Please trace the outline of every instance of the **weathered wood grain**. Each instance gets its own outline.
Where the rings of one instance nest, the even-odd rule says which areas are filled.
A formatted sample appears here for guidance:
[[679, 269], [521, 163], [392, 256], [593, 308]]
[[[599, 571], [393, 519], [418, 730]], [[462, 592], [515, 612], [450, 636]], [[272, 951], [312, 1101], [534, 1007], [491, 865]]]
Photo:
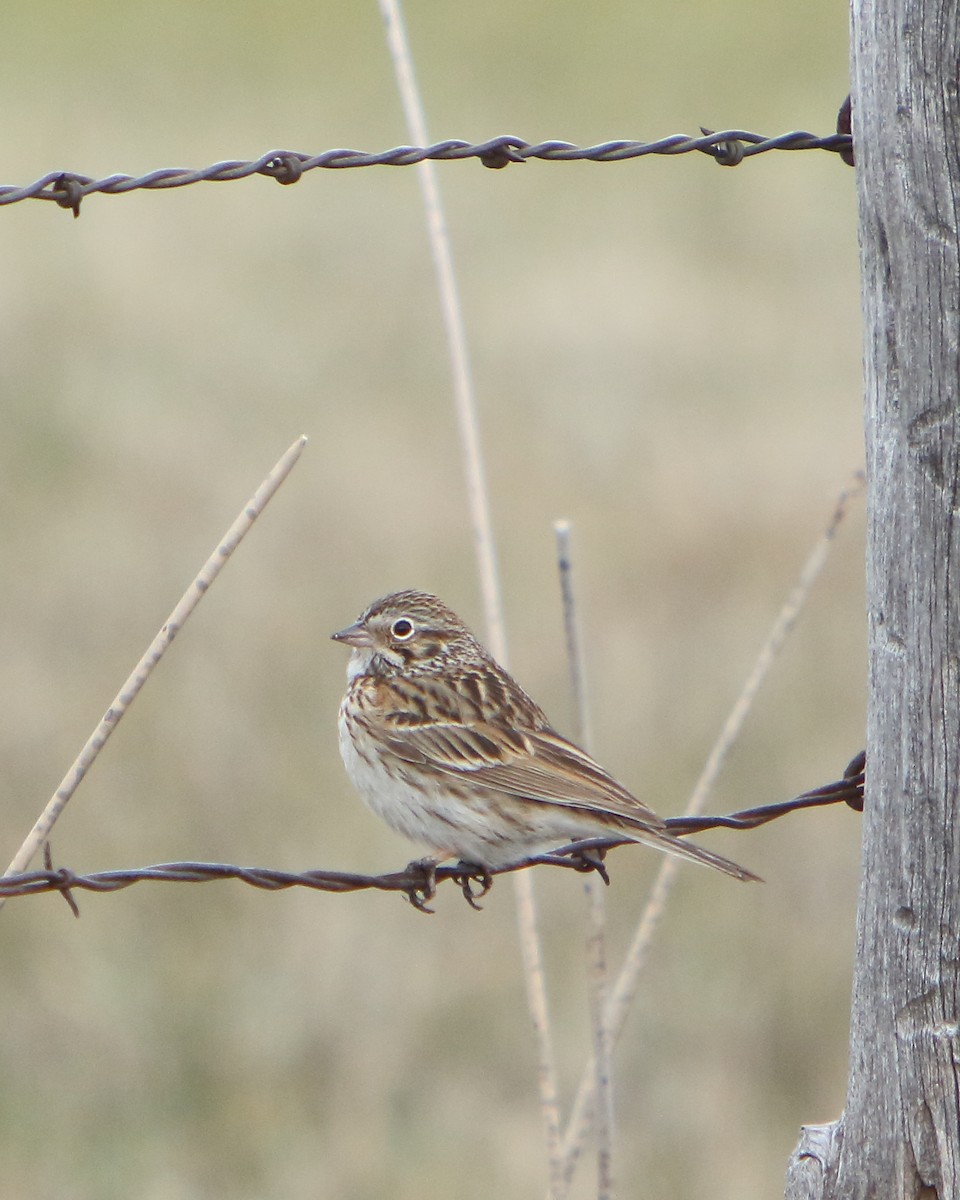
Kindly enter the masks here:
[[960, 1196], [960, 583], [960, 107], [960, 39], [957, 0], [853, 0], [853, 126], [860, 217], [869, 524], [867, 555], [870, 674], [863, 863], [852, 1008], [849, 1089], [842, 1121], [806, 1155], [799, 1146], [788, 1177], [787, 1197], [853, 1200], [958, 1200]]

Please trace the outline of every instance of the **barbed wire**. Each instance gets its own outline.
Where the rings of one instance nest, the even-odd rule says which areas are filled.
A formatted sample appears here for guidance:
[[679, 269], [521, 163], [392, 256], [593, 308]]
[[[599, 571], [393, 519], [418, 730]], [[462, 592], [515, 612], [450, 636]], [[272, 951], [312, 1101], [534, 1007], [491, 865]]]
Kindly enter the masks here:
[[331, 149], [316, 155], [284, 150], [271, 150], [254, 160], [225, 160], [200, 169], [163, 168], [138, 176], [116, 174], [97, 179], [71, 172], [51, 172], [23, 187], [0, 185], [0, 207], [30, 199], [51, 201], [79, 216], [81, 200], [92, 194], [120, 195], [139, 190], [165, 190], [206, 182], [227, 182], [263, 174], [286, 186], [298, 182], [305, 173], [318, 169], [343, 169], [376, 166], [409, 166], [425, 161], [458, 161], [475, 158], [492, 170], [532, 160], [552, 162], [590, 161], [603, 163], [618, 162], [654, 155], [681, 155], [699, 151], [723, 166], [735, 166], [745, 159], [773, 151], [823, 150], [837, 154], [847, 161], [853, 147], [850, 133], [839, 133], [823, 137], [799, 130], [772, 137], [742, 130], [712, 131], [704, 128], [700, 137], [677, 134], [652, 142], [615, 140], [584, 147], [556, 139], [532, 144], [516, 136], [503, 135], [478, 144], [452, 138], [423, 147], [399, 146], [375, 154], [349, 149]]
[[[604, 857], [607, 850], [634, 843], [627, 839], [594, 838], [572, 843], [549, 854], [534, 856], [487, 872], [465, 864], [439, 867], [413, 861], [404, 870], [376, 876], [349, 872], [314, 870], [296, 873], [266, 868], [186, 861], [80, 875], [67, 868], [53, 868], [48, 845], [45, 849], [45, 869], [0, 878], [0, 897], [36, 895], [56, 891], [62, 894], [76, 916], [80, 915], [72, 891], [114, 892], [144, 881], [194, 883], [233, 879], [262, 890], [275, 891], [298, 887], [337, 893], [371, 890], [401, 892], [419, 911], [432, 912], [427, 906], [439, 884], [450, 879], [457, 883], [471, 907], [490, 890], [494, 876], [542, 865], [558, 866], [582, 872], [596, 872], [609, 884]], [[726, 816], [679, 817], [665, 819], [669, 832], [681, 836], [714, 828], [751, 829], [797, 810], [842, 803], [859, 812], [863, 808], [865, 755], [862, 751], [848, 765], [842, 778], [783, 802], [743, 810]]]

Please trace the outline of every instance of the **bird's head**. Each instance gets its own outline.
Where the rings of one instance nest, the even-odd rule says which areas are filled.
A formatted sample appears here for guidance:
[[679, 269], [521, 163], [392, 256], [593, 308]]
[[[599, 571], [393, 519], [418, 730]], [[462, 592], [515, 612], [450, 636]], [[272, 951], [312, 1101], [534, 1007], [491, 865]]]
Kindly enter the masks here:
[[372, 603], [352, 625], [331, 635], [332, 639], [353, 648], [348, 670], [351, 678], [360, 674], [390, 675], [401, 671], [431, 673], [441, 670], [465, 651], [475, 654], [479, 647], [467, 626], [437, 597], [423, 592], [409, 590], [390, 594]]

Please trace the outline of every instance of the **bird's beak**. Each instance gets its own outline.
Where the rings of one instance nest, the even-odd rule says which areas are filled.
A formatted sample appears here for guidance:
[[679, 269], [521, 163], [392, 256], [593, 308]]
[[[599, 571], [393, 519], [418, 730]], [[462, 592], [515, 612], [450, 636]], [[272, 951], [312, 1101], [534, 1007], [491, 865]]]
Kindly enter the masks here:
[[369, 631], [360, 623], [356, 623], [331, 635], [331, 639], [358, 648], [371, 648], [374, 643]]

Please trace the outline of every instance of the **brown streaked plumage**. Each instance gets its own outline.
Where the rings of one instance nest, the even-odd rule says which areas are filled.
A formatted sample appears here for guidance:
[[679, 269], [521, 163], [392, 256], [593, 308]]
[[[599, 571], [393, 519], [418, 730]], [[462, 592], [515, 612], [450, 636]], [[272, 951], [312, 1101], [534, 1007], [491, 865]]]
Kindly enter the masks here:
[[331, 637], [351, 647], [347, 688], [339, 713], [340, 750], [349, 776], [368, 805], [397, 831], [430, 847], [438, 861], [450, 856], [491, 869], [589, 837], [626, 837], [707, 865], [744, 881], [758, 877], [725, 858], [668, 833], [663, 821], [584, 752], [552, 729], [545, 714], [477, 640], [461, 620], [436, 597], [419, 591], [402, 591], [376, 601], [350, 626]]

